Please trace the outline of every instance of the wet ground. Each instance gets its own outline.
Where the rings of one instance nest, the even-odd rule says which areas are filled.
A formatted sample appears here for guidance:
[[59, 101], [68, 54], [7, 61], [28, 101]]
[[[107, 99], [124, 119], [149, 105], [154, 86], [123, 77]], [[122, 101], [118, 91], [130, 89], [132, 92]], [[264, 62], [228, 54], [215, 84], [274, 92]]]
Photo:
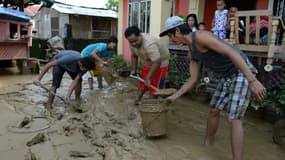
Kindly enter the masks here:
[[[74, 97], [72, 97], [72, 104], [67, 106], [58, 98], [55, 99], [55, 118], [51, 119], [47, 119], [45, 115], [44, 104], [47, 99], [47, 92], [31, 83], [35, 79], [35, 75], [18, 75], [16, 69], [12, 68], [9, 69], [0, 69], [0, 149], [1, 159], [23, 159], [28, 160], [32, 159], [51, 160], [83, 159], [110, 160], [207, 160], [231, 160], [231, 153], [229, 127], [225, 113], [221, 114], [220, 124], [215, 145], [211, 147], [205, 147], [203, 144], [206, 126], [206, 121], [208, 109], [207, 104], [192, 100], [190, 96], [184, 96], [171, 106], [171, 110], [167, 113], [168, 123], [168, 132], [167, 136], [160, 138], [146, 138], [143, 133], [141, 118], [138, 110], [138, 106], [133, 105], [134, 99], [136, 98], [137, 88], [134, 81], [126, 78], [120, 78], [113, 86], [109, 87], [104, 83], [104, 90], [97, 90], [89, 91], [87, 82], [84, 81], [82, 96], [83, 100], [80, 111], [75, 107]], [[283, 160], [285, 156], [285, 149], [273, 143], [271, 137], [273, 125], [257, 117], [257, 112], [252, 111], [247, 114], [245, 121], [245, 160]], [[71, 81], [67, 75], [63, 80], [62, 85], [57, 94], [63, 96]], [[49, 72], [42, 81], [45, 86], [49, 87], [51, 82], [51, 76]], [[24, 125], [20, 122], [25, 118], [30, 120], [28, 125]]]

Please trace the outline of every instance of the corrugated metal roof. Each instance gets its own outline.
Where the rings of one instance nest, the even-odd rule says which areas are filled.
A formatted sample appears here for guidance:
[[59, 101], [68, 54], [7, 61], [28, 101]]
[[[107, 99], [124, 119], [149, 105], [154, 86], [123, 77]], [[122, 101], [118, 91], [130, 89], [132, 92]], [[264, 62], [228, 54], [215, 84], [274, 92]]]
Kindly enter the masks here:
[[82, 15], [95, 16], [102, 17], [106, 17], [117, 18], [117, 13], [115, 11], [103, 9], [93, 8], [82, 7], [76, 6], [67, 5], [58, 3], [53, 3], [55, 4], [51, 7], [61, 13], [71, 14]]
[[17, 10], [9, 9], [11, 8], [0, 7], [0, 18], [3, 19], [14, 20], [26, 22], [29, 22], [31, 18], [31, 16], [23, 12]]

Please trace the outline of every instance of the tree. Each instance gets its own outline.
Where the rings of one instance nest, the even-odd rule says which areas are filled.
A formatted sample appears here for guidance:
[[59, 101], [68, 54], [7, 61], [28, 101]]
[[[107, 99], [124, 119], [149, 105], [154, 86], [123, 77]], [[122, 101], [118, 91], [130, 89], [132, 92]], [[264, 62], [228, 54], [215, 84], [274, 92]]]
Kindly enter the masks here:
[[106, 5], [107, 8], [111, 10], [118, 11], [118, 5], [119, 1], [117, 0], [108, 0], [107, 4]]

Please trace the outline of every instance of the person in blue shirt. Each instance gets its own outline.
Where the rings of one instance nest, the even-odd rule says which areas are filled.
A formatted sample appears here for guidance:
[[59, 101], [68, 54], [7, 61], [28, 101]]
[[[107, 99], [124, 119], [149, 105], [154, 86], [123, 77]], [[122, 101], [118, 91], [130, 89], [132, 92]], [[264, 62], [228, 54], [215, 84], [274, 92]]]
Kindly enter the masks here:
[[109, 63], [104, 59], [107, 59], [111, 57], [116, 49], [118, 41], [116, 37], [112, 36], [111, 36], [108, 41], [108, 43], [101, 43], [103, 42], [91, 44], [87, 46], [81, 51], [81, 55], [84, 57], [94, 57], [95, 59], [95, 69], [91, 70], [89, 71], [91, 72], [86, 73], [86, 75], [88, 78], [89, 87], [92, 91], [93, 87], [93, 76], [96, 76], [98, 81], [98, 88], [102, 89], [102, 84], [101, 65], [99, 64], [106, 65]]
[[43, 68], [41, 72], [33, 83], [36, 85], [40, 85], [40, 82], [43, 77], [48, 71], [51, 68], [53, 68], [52, 77], [52, 86], [51, 86], [46, 108], [49, 111], [53, 108], [52, 105], [55, 95], [57, 88], [59, 88], [61, 83], [62, 78], [65, 72], [67, 72], [73, 80], [64, 99], [67, 104], [74, 89], [75, 91], [76, 102], [80, 103], [80, 97], [82, 85], [81, 83], [82, 79], [82, 75], [87, 71], [93, 68], [94, 68], [94, 58], [88, 57], [83, 58], [80, 54], [81, 53], [76, 51], [70, 50], [64, 50], [66, 51], [62, 51], [54, 57], [52, 61], [46, 64]]

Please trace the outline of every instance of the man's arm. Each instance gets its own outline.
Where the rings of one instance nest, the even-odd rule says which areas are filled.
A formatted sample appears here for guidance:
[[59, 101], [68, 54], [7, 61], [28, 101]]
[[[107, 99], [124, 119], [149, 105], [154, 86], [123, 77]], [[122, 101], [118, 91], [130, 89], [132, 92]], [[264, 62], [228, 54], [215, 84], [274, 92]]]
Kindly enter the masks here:
[[36, 84], [40, 82], [43, 77], [47, 72], [50, 68], [56, 65], [57, 65], [56, 61], [52, 61], [48, 63], [47, 63], [42, 70], [35, 81], [33, 82]]
[[138, 62], [138, 56], [137, 56], [133, 54], [132, 54], [131, 58], [132, 68], [131, 74], [136, 74]]
[[92, 56], [102, 64], [106, 65], [108, 63], [104, 61], [97, 55], [97, 54], [100, 52], [96, 49], [92, 52]]
[[198, 61], [191, 59], [191, 56], [189, 52], [189, 57], [190, 61], [189, 70], [191, 76], [189, 80], [186, 82], [184, 84], [177, 92], [172, 95], [168, 97], [167, 96], [167, 100], [173, 102], [178, 98], [194, 87], [199, 79], [200, 75], [200, 71], [201, 65]]
[[80, 83], [81, 78], [80, 74], [78, 74], [75, 79], [74, 79], [69, 87], [68, 91], [65, 97], [65, 101], [68, 102], [69, 102], [70, 97], [73, 91], [78, 84], [79, 83]]
[[150, 84], [150, 81], [151, 79], [159, 69], [161, 65], [162, 61], [161, 63], [161, 54], [159, 48], [159, 46], [157, 44], [153, 43], [151, 44], [149, 44], [145, 50], [146, 50], [146, 54], [151, 61], [152, 62], [150, 71], [148, 73], [146, 77], [145, 83], [149, 88]]
[[209, 33], [205, 32], [201, 32], [197, 34], [196, 35], [196, 45], [200, 47], [204, 50], [206, 51], [208, 50], [212, 50], [219, 54], [221, 54], [228, 57], [233, 63], [246, 77], [250, 85], [249, 86], [254, 95], [260, 100], [264, 99], [266, 93], [265, 90], [264, 86], [257, 80], [255, 76], [250, 70], [248, 66], [244, 60], [238, 52], [237, 54], [235, 50], [225, 44], [221, 42], [215, 37]]

